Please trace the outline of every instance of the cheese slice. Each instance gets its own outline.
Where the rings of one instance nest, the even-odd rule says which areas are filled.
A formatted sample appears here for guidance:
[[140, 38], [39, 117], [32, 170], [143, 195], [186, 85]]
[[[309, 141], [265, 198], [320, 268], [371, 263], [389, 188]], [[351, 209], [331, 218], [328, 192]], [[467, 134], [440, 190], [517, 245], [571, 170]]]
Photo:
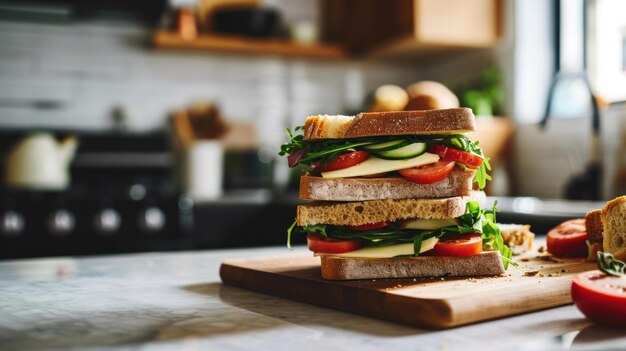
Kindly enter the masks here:
[[425, 153], [421, 155], [413, 158], [401, 160], [388, 160], [382, 159], [372, 156], [363, 162], [351, 167], [333, 171], [323, 172], [321, 174], [323, 178], [344, 178], [371, 175], [373, 174], [382, 173], [420, 166], [437, 162], [439, 161], [439, 156], [435, 154]]
[[458, 225], [458, 220], [453, 218], [454, 219], [413, 219], [404, 221], [399, 224], [400, 228], [407, 229], [434, 230], [436, 230], [448, 226], [454, 225]]
[[[322, 256], [324, 255], [340, 257], [351, 257], [374, 258], [389, 258], [402, 255], [413, 255], [414, 253], [413, 243], [406, 243], [402, 244], [398, 244], [376, 247], [368, 247], [345, 253], [335, 254], [315, 254], [315, 256]], [[438, 241], [435, 237], [423, 240], [420, 253], [422, 253], [432, 249]]]

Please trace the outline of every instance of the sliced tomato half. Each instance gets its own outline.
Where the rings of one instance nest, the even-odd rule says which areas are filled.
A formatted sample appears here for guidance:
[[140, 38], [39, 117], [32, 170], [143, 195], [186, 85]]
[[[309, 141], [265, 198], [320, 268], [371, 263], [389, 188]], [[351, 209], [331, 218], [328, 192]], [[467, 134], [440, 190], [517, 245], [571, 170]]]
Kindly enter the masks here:
[[469, 234], [460, 236], [453, 239], [438, 241], [432, 250], [428, 251], [428, 254], [434, 256], [451, 256], [458, 257], [473, 256], [482, 252], [482, 236], [479, 234]]
[[380, 222], [361, 225], [352, 226], [348, 226], [349, 229], [359, 231], [365, 231], [370, 230], [383, 228], [388, 226], [389, 223], [385, 221]]
[[623, 326], [626, 319], [626, 280], [624, 277], [612, 276], [607, 275], [598, 270], [579, 273], [574, 279], [572, 284], [571, 291], [572, 299], [577, 307], [584, 315], [598, 323], [616, 326]]
[[586, 243], [588, 236], [586, 230], [585, 219], [581, 218], [580, 219], [576, 219], [565, 221], [549, 231], [547, 235], [547, 250], [552, 254], [559, 257], [585, 257], [588, 255], [588, 251]]
[[446, 161], [453, 161], [462, 163], [472, 167], [478, 167], [482, 165], [484, 158], [478, 155], [464, 151], [442, 145], [437, 144], [430, 147], [428, 152], [436, 154], [440, 156], [441, 160]]
[[365, 151], [355, 151], [340, 155], [334, 160], [323, 166], [321, 171], [325, 172], [348, 168], [356, 165], [361, 163], [366, 160], [370, 157], [370, 153]]
[[438, 161], [438, 162], [417, 167], [399, 170], [398, 172], [407, 180], [420, 184], [428, 184], [435, 183], [444, 179], [451, 173], [454, 167], [455, 163], [451, 161]]
[[311, 233], [307, 233], [307, 242], [309, 250], [310, 250], [316, 253], [325, 253], [329, 254], [338, 253], [342, 253], [354, 251], [361, 248], [362, 244], [357, 241], [338, 240], [329, 238], [323, 238], [317, 234]]

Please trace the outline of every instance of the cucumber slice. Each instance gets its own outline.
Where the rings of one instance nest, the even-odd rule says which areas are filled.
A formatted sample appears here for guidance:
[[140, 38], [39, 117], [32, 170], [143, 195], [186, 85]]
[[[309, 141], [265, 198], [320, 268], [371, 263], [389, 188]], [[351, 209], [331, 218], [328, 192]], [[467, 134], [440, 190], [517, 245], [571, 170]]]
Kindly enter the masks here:
[[373, 144], [365, 146], [363, 146], [363, 149], [372, 152], [379, 152], [393, 150], [407, 145], [411, 142], [410, 141], [406, 139], [397, 139], [399, 140], [394, 140], [386, 142]]
[[396, 160], [403, 159], [407, 159], [416, 157], [426, 152], [427, 147], [427, 143], [412, 143], [402, 147], [387, 151], [377, 152], [374, 154], [378, 157], [384, 159]]

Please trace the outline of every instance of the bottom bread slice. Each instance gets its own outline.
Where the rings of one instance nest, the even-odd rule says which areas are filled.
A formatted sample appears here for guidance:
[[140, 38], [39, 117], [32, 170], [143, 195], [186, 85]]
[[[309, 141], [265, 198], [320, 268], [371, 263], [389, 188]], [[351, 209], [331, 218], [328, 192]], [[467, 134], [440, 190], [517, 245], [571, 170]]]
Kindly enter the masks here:
[[414, 257], [382, 258], [351, 258], [332, 256], [321, 256], [321, 271], [323, 279], [332, 280], [381, 279], [386, 278], [413, 278], [436, 277], [491, 276], [500, 275], [505, 272], [500, 254], [495, 251], [487, 251], [477, 255], [465, 257], [420, 256]]

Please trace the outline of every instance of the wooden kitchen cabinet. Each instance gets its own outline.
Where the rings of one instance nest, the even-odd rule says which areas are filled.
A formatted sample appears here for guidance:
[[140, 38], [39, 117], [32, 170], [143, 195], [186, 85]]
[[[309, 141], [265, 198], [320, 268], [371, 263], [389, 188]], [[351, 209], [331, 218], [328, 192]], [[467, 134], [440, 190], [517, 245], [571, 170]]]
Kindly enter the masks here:
[[417, 56], [427, 53], [467, 48], [486, 48], [494, 46], [501, 36], [502, 0], [391, 0], [387, 1], [369, 0], [352, 1], [348, 0], [320, 0], [320, 22], [323, 40], [345, 46], [351, 52], [363, 56], [388, 58]]

